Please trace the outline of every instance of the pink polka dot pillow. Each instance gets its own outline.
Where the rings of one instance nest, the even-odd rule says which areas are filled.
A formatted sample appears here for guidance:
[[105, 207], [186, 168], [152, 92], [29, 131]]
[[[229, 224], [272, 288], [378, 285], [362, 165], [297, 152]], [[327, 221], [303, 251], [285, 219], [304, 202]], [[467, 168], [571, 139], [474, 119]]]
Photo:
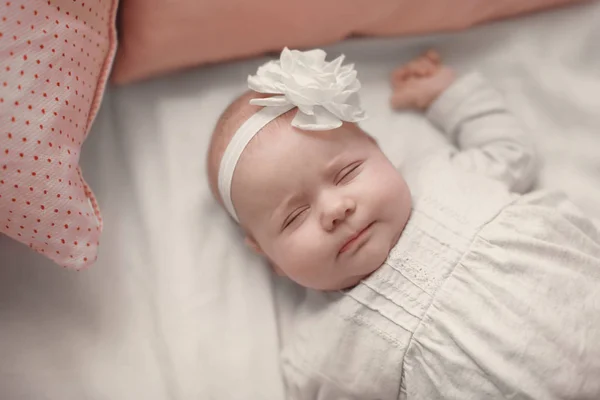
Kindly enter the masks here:
[[102, 224], [95, 198], [82, 177], [79, 165], [80, 150], [99, 106], [116, 48], [115, 23], [117, 0], [0, 0], [0, 231], [48, 257], [60, 265], [72, 268], [81, 268], [95, 262]]

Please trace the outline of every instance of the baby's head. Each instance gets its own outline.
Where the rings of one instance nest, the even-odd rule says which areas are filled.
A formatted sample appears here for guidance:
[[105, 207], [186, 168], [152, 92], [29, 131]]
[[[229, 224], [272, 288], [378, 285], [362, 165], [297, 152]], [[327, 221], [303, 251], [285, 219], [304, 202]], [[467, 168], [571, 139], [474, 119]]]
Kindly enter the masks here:
[[[292, 120], [298, 111], [295, 107], [267, 123], [249, 142], [239, 157], [231, 181], [230, 195], [235, 213], [251, 247], [267, 258], [275, 270], [303, 286], [321, 290], [335, 290], [351, 287], [380, 267], [397, 241], [408, 219], [411, 208], [410, 193], [404, 180], [371, 137], [352, 122], [344, 122], [339, 128], [316, 131], [301, 130], [292, 126]], [[222, 115], [213, 134], [208, 157], [208, 170], [211, 189], [220, 203], [225, 204], [219, 189], [219, 169], [227, 146], [242, 124], [262, 108], [248, 103], [251, 98], [265, 97], [255, 92], [247, 92], [234, 101]]]

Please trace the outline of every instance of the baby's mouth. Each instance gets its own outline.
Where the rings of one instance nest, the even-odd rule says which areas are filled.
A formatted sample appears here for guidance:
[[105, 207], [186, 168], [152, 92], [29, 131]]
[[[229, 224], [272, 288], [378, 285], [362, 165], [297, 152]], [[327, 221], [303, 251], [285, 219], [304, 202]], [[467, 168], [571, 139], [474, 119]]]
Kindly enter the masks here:
[[341, 248], [338, 254], [341, 254], [349, 251], [363, 244], [367, 234], [374, 223], [374, 221], [361, 230], [350, 236]]

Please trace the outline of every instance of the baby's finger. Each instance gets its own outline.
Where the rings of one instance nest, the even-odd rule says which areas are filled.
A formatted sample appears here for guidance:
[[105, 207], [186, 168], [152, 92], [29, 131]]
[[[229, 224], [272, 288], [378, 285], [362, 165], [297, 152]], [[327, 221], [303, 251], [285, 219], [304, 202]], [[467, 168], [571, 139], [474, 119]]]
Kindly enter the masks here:
[[413, 76], [415, 75], [416, 69], [418, 69], [418, 67], [421, 61], [421, 58], [415, 58], [406, 65], [406, 68], [410, 75]]
[[393, 90], [398, 90], [404, 87], [411, 78], [407, 78], [405, 79], [392, 79], [391, 84], [391, 88], [392, 86]]
[[414, 72], [417, 77], [424, 77], [429, 75], [429, 71], [431, 70], [431, 62], [427, 59], [420, 58], [416, 63], [414, 68]]
[[407, 88], [411, 86], [416, 79], [418, 79], [418, 77], [411, 75], [407, 75], [404, 79], [400, 80], [394, 80], [392, 86], [394, 91], [397, 92], [402, 92], [406, 91]]
[[425, 72], [428, 77], [434, 74], [439, 68], [439, 66], [435, 64], [428, 59], [426, 63], [424, 64], [425, 66]]
[[412, 61], [397, 69], [394, 73], [394, 79], [400, 81], [404, 81], [411, 78], [415, 76], [414, 67], [415, 67], [415, 63], [416, 62]]
[[440, 54], [436, 51], [432, 49], [430, 49], [425, 53], [425, 57], [435, 64], [438, 65], [441, 63], [441, 58]]
[[390, 100], [392, 108], [396, 109], [400, 109], [415, 108], [415, 98], [414, 93], [409, 89], [404, 90], [396, 90], [392, 95]]
[[403, 88], [407, 83], [408, 79], [400, 80], [392, 79], [391, 83], [392, 85], [393, 90], [397, 90]]
[[407, 69], [407, 68], [403, 66], [404, 67], [400, 67], [393, 71], [392, 76], [392, 81], [397, 82], [395, 81], [399, 81], [399, 82], [404, 80], [408, 77], [410, 73]]

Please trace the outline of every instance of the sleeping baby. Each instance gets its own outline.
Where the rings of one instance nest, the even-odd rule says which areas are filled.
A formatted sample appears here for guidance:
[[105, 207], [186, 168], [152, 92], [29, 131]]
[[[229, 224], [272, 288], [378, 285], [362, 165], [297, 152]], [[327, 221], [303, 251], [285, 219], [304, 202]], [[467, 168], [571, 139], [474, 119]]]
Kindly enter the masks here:
[[398, 171], [382, 152], [376, 141], [356, 124], [365, 118], [358, 96], [360, 85], [353, 65], [343, 65], [343, 56], [328, 63], [324, 51], [283, 51], [280, 60], [269, 62], [248, 78], [249, 90], [227, 108], [216, 125], [208, 157], [208, 170], [213, 194], [245, 233], [247, 245], [266, 258], [278, 273], [309, 289], [294, 318], [293, 336], [286, 339], [281, 361], [289, 399], [417, 399], [600, 399], [600, 231], [560, 193], [527, 192], [536, 177], [536, 157], [523, 128], [507, 108], [500, 94], [477, 72], [457, 78], [452, 69], [442, 64], [436, 52], [429, 52], [394, 72], [392, 104], [395, 108], [418, 108], [446, 135], [448, 142]]

